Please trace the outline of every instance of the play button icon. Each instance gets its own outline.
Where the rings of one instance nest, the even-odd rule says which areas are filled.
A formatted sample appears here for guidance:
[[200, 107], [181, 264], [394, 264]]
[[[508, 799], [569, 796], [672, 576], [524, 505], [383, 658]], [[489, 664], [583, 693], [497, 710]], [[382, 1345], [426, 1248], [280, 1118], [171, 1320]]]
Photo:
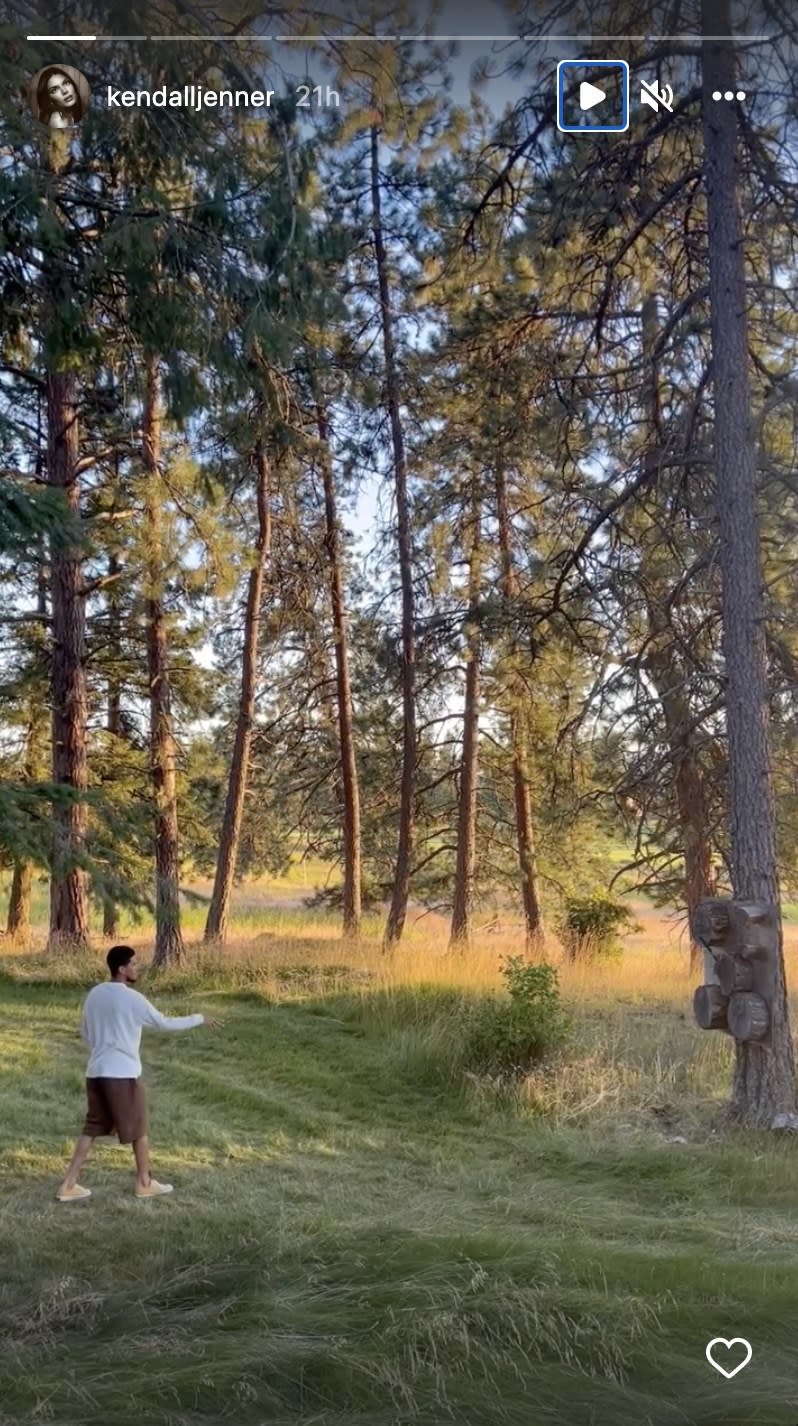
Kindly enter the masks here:
[[582, 111], [590, 110], [596, 105], [603, 102], [607, 97], [606, 91], [587, 81], [583, 81], [580, 85], [579, 94], [579, 104]]
[[629, 128], [629, 67], [627, 62], [620, 60], [561, 60], [557, 65], [557, 127], [561, 132], [577, 134], [622, 133]]

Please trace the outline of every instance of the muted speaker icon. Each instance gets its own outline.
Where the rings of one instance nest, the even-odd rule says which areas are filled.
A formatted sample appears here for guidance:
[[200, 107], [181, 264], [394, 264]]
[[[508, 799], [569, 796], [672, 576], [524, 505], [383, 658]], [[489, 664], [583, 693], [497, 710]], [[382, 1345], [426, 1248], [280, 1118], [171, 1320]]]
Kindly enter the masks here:
[[673, 112], [674, 92], [671, 86], [667, 84], [660, 86], [657, 81], [650, 84], [645, 81], [641, 81], [641, 103], [649, 106], [657, 113], [661, 107], [669, 112]]

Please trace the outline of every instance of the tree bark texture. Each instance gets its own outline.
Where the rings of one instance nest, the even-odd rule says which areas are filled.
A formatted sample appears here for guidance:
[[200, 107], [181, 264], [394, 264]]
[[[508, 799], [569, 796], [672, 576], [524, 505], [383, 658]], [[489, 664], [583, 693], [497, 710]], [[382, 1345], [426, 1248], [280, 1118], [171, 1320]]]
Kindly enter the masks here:
[[[730, 42], [708, 41], [703, 47], [704, 174], [708, 214], [714, 405], [714, 447], [722, 581], [732, 875], [735, 898], [780, 904], [768, 711], [762, 577], [756, 503], [756, 454], [751, 411], [745, 259], [739, 191], [738, 121], [734, 105], [711, 100], [713, 91], [737, 90], [734, 50]], [[733, 1097], [736, 1111], [753, 1123], [769, 1123], [775, 1113], [795, 1111], [794, 1063], [784, 973], [783, 940], [779, 915], [779, 975], [772, 1012], [771, 1047], [737, 1041]], [[702, 20], [705, 34], [731, 33], [730, 0], [703, 0]]]

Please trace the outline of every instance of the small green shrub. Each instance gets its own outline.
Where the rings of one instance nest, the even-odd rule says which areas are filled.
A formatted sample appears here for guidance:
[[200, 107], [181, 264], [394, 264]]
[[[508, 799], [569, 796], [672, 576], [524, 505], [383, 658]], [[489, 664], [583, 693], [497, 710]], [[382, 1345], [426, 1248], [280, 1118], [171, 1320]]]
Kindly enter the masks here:
[[502, 970], [508, 993], [507, 997], [490, 996], [476, 1002], [466, 1027], [464, 1054], [465, 1067], [474, 1071], [495, 1074], [525, 1072], [564, 1041], [569, 1029], [569, 1018], [561, 1000], [556, 969], [549, 964], [529, 964], [520, 956], [506, 958]]
[[601, 893], [597, 893], [588, 897], [566, 899], [562, 918], [558, 929], [567, 956], [572, 961], [594, 958], [610, 959], [620, 955], [622, 950], [617, 936], [621, 929], [631, 929], [633, 925], [632, 914], [627, 906]]

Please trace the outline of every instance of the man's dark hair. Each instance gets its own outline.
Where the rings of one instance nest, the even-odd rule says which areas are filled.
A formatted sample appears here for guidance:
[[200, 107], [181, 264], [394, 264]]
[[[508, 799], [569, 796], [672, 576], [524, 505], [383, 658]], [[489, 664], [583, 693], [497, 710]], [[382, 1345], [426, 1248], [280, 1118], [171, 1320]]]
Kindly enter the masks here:
[[107, 964], [112, 977], [115, 977], [119, 970], [128, 964], [134, 957], [136, 953], [134, 949], [128, 946], [118, 945], [111, 948], [107, 954], [106, 959]]

